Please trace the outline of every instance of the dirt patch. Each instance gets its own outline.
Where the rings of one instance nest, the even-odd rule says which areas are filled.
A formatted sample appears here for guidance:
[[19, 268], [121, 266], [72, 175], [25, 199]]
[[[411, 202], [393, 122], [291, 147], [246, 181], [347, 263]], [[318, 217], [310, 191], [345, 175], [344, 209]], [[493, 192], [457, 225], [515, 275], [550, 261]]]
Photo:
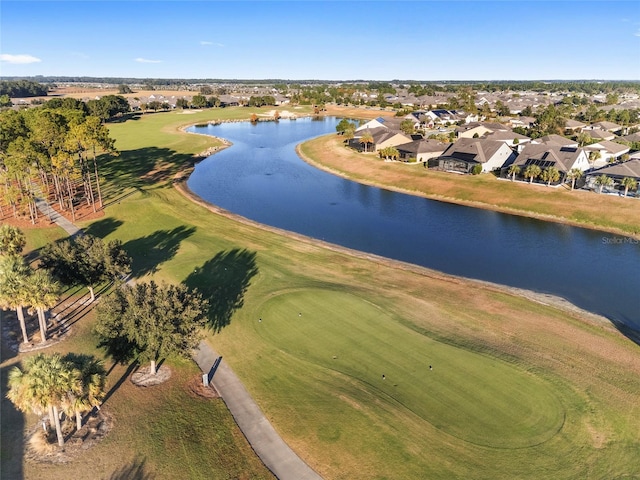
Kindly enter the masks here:
[[75, 419], [68, 417], [62, 423], [62, 430], [66, 441], [63, 447], [58, 446], [55, 430], [51, 430], [46, 434], [43, 429], [41, 423], [38, 423], [26, 433], [25, 440], [26, 449], [25, 456], [27, 461], [35, 463], [48, 463], [52, 464], [67, 463], [77, 457], [103, 440], [113, 427], [113, 417], [104, 409], [92, 411], [85, 419], [83, 426], [79, 431], [75, 431]]
[[206, 398], [220, 398], [220, 395], [213, 385], [211, 383], [207, 386], [203, 385], [202, 378], [201, 376], [196, 376], [187, 382], [186, 386], [189, 393], [196, 396]]
[[137, 386], [146, 387], [155, 386], [164, 383], [170, 378], [172, 373], [169, 367], [163, 365], [158, 368], [155, 375], [150, 373], [150, 367], [146, 366], [139, 369], [131, 375], [131, 382]]

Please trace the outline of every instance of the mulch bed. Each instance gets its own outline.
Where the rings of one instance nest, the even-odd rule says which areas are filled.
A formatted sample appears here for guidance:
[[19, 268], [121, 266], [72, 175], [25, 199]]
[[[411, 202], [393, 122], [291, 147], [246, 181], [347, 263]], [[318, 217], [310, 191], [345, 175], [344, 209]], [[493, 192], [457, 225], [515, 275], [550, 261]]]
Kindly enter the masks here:
[[213, 385], [205, 386], [202, 381], [202, 376], [197, 376], [189, 380], [186, 386], [189, 392], [194, 395], [199, 397], [208, 398], [220, 398], [220, 395], [217, 391]]
[[40, 421], [24, 435], [26, 448], [25, 455], [26, 460], [35, 463], [49, 463], [53, 464], [66, 463], [72, 460], [97, 444], [110, 432], [114, 424], [113, 417], [103, 409], [99, 410], [94, 410], [85, 418], [83, 427], [79, 431], [75, 431], [75, 418], [66, 418], [62, 426], [65, 443], [63, 447], [58, 446], [56, 434], [54, 429], [45, 434]]
[[164, 383], [170, 378], [172, 373], [169, 367], [162, 365], [157, 370], [155, 375], [150, 373], [150, 366], [141, 367], [137, 371], [131, 375], [131, 381], [135, 386], [148, 387], [158, 385]]

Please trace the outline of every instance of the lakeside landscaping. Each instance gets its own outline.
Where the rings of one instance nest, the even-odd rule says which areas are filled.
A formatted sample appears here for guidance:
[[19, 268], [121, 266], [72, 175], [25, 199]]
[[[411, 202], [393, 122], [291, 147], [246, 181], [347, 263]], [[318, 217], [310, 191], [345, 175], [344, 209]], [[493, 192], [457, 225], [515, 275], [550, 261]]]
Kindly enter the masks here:
[[[539, 184], [533, 185], [523, 182], [514, 182], [496, 178], [493, 174], [473, 175], [461, 175], [425, 169], [421, 164], [409, 164], [401, 162], [386, 162], [374, 153], [365, 154], [357, 152], [345, 146], [343, 138], [338, 135], [328, 135], [305, 142], [299, 146], [298, 152], [308, 163], [337, 175], [362, 183], [438, 200], [563, 223], [640, 237], [640, 217], [635, 199], [608, 195], [599, 195], [593, 192], [577, 190], [572, 191], [567, 187], [550, 188]], [[615, 216], [610, 213], [615, 210]]]
[[[623, 477], [637, 471], [638, 419], [635, 414], [640, 368], [637, 346], [605, 322], [525, 300], [495, 288], [380, 259], [371, 258], [219, 214], [189, 200], [171, 185], [176, 172], [192, 163], [192, 155], [219, 144], [213, 139], [178, 132], [185, 123], [246, 116], [248, 109], [224, 109], [185, 116], [173, 113], [151, 115], [109, 127], [122, 156], [104, 161], [109, 201], [103, 218], [82, 224], [96, 236], [121, 240], [133, 259], [133, 277], [186, 283], [212, 295], [217, 304], [220, 331], [208, 338], [241, 378], [289, 445], [326, 478], [553, 478]], [[82, 460], [111, 466], [143, 456], [146, 467], [160, 478], [173, 478], [187, 466], [191, 479], [205, 476], [198, 463], [213, 450], [226, 459], [209, 478], [262, 478], [265, 474], [237, 439], [238, 433], [228, 415], [221, 420], [211, 413], [211, 401], [190, 400], [178, 380], [198, 373], [194, 365], [172, 361], [174, 384], [140, 392], [126, 381], [105, 406], [113, 409], [117, 424], [111, 435]], [[78, 478], [87, 465], [77, 461], [63, 466], [25, 466], [25, 477]], [[58, 348], [95, 353], [91, 314], [77, 324], [82, 327]], [[113, 378], [120, 378], [125, 369], [118, 367]], [[33, 248], [45, 239], [36, 240], [30, 232]], [[138, 415], [128, 423], [131, 409]]]

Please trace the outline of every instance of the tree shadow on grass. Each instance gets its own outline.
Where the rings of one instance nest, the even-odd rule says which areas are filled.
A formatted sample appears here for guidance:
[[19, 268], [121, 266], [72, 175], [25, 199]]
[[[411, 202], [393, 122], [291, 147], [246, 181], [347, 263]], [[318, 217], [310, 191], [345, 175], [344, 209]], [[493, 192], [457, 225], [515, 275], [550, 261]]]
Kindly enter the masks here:
[[251, 278], [259, 272], [256, 263], [256, 253], [243, 249], [234, 249], [229, 251], [221, 252], [201, 266], [197, 268], [187, 278], [184, 283], [190, 288], [196, 288], [209, 301], [208, 320], [209, 326], [214, 332], [218, 332], [229, 324], [232, 316], [235, 311], [243, 306], [244, 294], [249, 287]]
[[[5, 363], [5, 366], [0, 367], [0, 392], [2, 392], [0, 398], [0, 456], [2, 460], [2, 466], [0, 470], [2, 478], [13, 478], [20, 479], [24, 477], [23, 470], [23, 460], [25, 452], [24, 434], [25, 418], [23, 414], [17, 410], [11, 401], [6, 398], [6, 394], [8, 391], [8, 373], [16, 364]], [[14, 357], [18, 354], [6, 345], [2, 339], [0, 346], [0, 362], [6, 362]], [[6, 312], [0, 311], [0, 319], [4, 322], [3, 316]]]
[[[133, 360], [128, 366], [126, 370], [116, 382], [111, 387], [105, 396], [102, 403], [106, 404], [111, 397], [120, 387], [126, 380], [139, 366], [138, 360]], [[114, 358], [114, 362], [111, 368], [106, 372], [108, 377], [113, 371], [117, 363], [122, 363], [118, 359]]]
[[177, 252], [181, 242], [192, 235], [196, 229], [192, 227], [179, 226], [171, 230], [159, 230], [145, 237], [129, 241], [123, 245], [124, 250], [132, 257], [132, 276], [138, 278], [157, 271], [159, 265], [173, 258]]
[[107, 200], [117, 195], [124, 189], [132, 188], [139, 189], [153, 185], [161, 186], [171, 181], [174, 175], [182, 169], [193, 165], [195, 160], [192, 155], [179, 153], [167, 148], [148, 147], [138, 149], [122, 151], [119, 156], [112, 156], [104, 155], [99, 158], [100, 174], [111, 181], [106, 183], [102, 194]]
[[102, 219], [94, 222], [84, 229], [84, 234], [90, 235], [104, 239], [108, 235], [116, 231], [124, 222], [120, 220], [109, 217]]
[[146, 470], [146, 459], [143, 457], [136, 457], [132, 461], [113, 472], [109, 478], [109, 480], [152, 480], [156, 477]]

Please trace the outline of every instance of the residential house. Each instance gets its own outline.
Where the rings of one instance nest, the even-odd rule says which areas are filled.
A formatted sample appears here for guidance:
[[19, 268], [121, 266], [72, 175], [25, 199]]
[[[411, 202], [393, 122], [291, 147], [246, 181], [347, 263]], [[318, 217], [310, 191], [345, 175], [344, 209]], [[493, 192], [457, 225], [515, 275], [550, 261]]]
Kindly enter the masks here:
[[479, 164], [482, 166], [482, 172], [489, 172], [502, 167], [506, 162], [510, 162], [516, 154], [503, 142], [478, 138], [460, 138], [446, 149], [441, 156], [428, 160], [428, 164], [429, 168], [455, 172], [460, 173], [471, 173], [474, 167]]
[[637, 133], [630, 134], [622, 137], [618, 140], [622, 140], [628, 142], [640, 142], [640, 132], [635, 132]]
[[443, 154], [450, 144], [441, 142], [433, 139], [420, 139], [414, 141], [396, 146], [396, 148], [399, 152], [399, 156], [401, 160], [407, 161], [412, 158], [415, 158], [417, 162], [425, 163], [430, 159], [437, 157]]
[[592, 152], [599, 152], [600, 156], [596, 162], [591, 166], [597, 168], [620, 159], [621, 156], [630, 151], [630, 147], [611, 141], [604, 140], [597, 143], [588, 145], [584, 147], [588, 155]]
[[592, 139], [600, 141], [603, 140], [608, 140], [610, 141], [615, 139], [616, 135], [608, 131], [599, 128], [587, 129], [583, 129], [583, 133], [589, 135]]
[[506, 144], [513, 149], [519, 152], [524, 148], [524, 145], [531, 141], [531, 138], [524, 135], [519, 134], [509, 130], [499, 130], [494, 132], [488, 133], [482, 137], [486, 139], [500, 141]]
[[396, 147], [402, 144], [408, 143], [412, 141], [411, 137], [397, 130], [393, 130], [383, 127], [376, 127], [378, 128], [359, 130], [354, 133], [354, 138], [349, 141], [349, 145], [354, 148], [361, 151], [365, 149], [365, 145], [360, 142], [365, 133], [369, 133], [373, 139], [373, 143], [366, 145], [366, 150], [369, 152], [374, 152], [387, 147]]
[[220, 104], [222, 107], [226, 107], [239, 106], [241, 101], [240, 97], [224, 94], [226, 95], [221, 95], [219, 96]]
[[536, 120], [534, 117], [521, 116], [509, 119], [509, 124], [511, 128], [521, 127], [524, 128], [530, 128], [535, 124]]
[[426, 111], [425, 115], [431, 119], [433, 125], [451, 125], [460, 122], [466, 123], [477, 122], [479, 118], [477, 114], [468, 114], [462, 111], [439, 109]]
[[607, 121], [597, 122], [592, 124], [587, 128], [590, 130], [595, 129], [599, 129], [613, 133], [617, 133], [621, 131], [623, 127], [620, 125]]
[[[520, 175], [522, 178], [526, 168], [530, 165], [536, 165], [543, 169], [554, 167], [561, 173], [560, 183], [564, 181], [568, 172], [575, 168], [581, 171], [587, 171], [591, 167], [585, 150], [576, 146], [562, 146], [542, 143], [536, 144], [532, 143], [528, 143], [518, 155], [513, 164], [520, 166]], [[505, 164], [501, 172], [502, 176], [508, 176], [507, 169], [511, 164]]]
[[393, 117], [379, 117], [369, 121], [358, 127], [355, 131], [357, 132], [368, 129], [371, 130], [379, 128], [384, 128], [388, 130], [400, 130], [400, 123], [404, 120], [399, 118]]
[[509, 128], [499, 123], [482, 122], [472, 122], [467, 124], [460, 126], [455, 129], [458, 138], [476, 138], [481, 137], [487, 134], [499, 131], [508, 131]]
[[572, 119], [567, 119], [565, 125], [565, 133], [570, 134], [574, 134], [579, 132], [584, 128], [588, 126], [586, 124]]
[[[618, 163], [595, 170], [590, 171], [585, 177], [586, 185], [589, 188], [597, 189], [596, 178], [601, 175], [605, 175], [612, 179], [614, 183], [610, 188], [624, 191], [624, 187], [620, 185], [621, 180], [626, 177], [635, 179], [640, 186], [640, 158], [638, 158], [623, 162]], [[636, 186], [636, 193], [638, 190]]]
[[543, 144], [555, 146], [578, 147], [578, 142], [556, 134], [550, 134], [536, 139], [532, 139], [531, 142], [533, 144]]

